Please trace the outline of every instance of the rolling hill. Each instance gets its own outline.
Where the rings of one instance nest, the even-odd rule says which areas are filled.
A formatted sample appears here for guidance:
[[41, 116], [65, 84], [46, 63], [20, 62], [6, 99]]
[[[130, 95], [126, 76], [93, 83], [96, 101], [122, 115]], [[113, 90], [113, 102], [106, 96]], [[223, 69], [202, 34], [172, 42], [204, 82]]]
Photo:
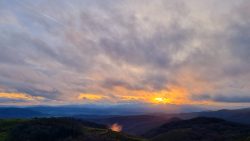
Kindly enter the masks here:
[[89, 121], [96, 122], [101, 124], [110, 125], [114, 123], [118, 123], [118, 124], [122, 125], [123, 129], [124, 132], [135, 135], [141, 135], [150, 130], [151, 129], [155, 128], [167, 122], [169, 118], [165, 117], [149, 115], [135, 115], [131, 116], [113, 116], [105, 117], [91, 116], [93, 117], [85, 116], [78, 116], [78, 118], [82, 118]]
[[124, 133], [111, 131], [111, 130], [106, 128], [105, 126], [85, 121], [68, 118], [35, 118], [37, 119], [21, 120], [0, 120], [0, 141], [118, 141], [116, 140], [123, 141], [144, 141], [144, 139], [128, 135]]
[[[110, 115], [109, 112], [106, 116], [105, 114], [100, 115], [91, 114], [98, 112], [98, 108], [91, 112], [91, 108], [85, 109], [87, 108], [75, 107], [77, 108], [71, 107], [41, 107], [28, 107], [24, 108], [4, 107], [0, 108], [0, 119], [14, 119], [18, 118], [25, 119], [29, 121], [31, 118], [40, 117], [64, 117], [66, 116], [73, 117], [87, 121], [94, 122], [98, 124], [102, 124], [108, 127], [112, 124], [117, 123], [123, 127], [123, 132], [133, 135], [140, 136], [162, 126], [162, 125], [178, 121], [177, 119], [173, 120], [172, 118], [176, 117], [180, 120], [188, 121], [194, 118], [200, 117], [215, 118], [223, 119], [227, 121], [235, 122], [235, 124], [239, 124], [240, 126], [244, 124], [250, 124], [250, 108], [231, 110], [206, 111], [204, 112], [183, 113], [177, 114], [161, 114], [139, 115]], [[178, 132], [182, 132], [184, 134], [190, 135], [191, 133], [186, 130], [181, 130], [177, 129]], [[78, 115], [79, 113], [83, 113], [83, 115]], [[172, 133], [177, 133], [176, 131]], [[103, 109], [100, 109], [101, 112]], [[171, 133], [167, 133], [168, 135]]]
[[[205, 112], [201, 112], [197, 113], [196, 117], [197, 116], [214, 117], [220, 118], [230, 121], [237, 122], [245, 124], [250, 124], [250, 108], [243, 108], [245, 109], [240, 109], [230, 110], [226, 109], [215, 111]], [[195, 113], [194, 114], [195, 116]]]
[[144, 135], [146, 138], [150, 138], [153, 141], [242, 141], [247, 140], [247, 139], [250, 134], [250, 126], [232, 122], [226, 121], [222, 119], [215, 118], [201, 117], [197, 117], [199, 118], [195, 118], [187, 120], [175, 120], [171, 122], [164, 124], [163, 125], [148, 132]]
[[[144, 134], [144, 138], [129, 135], [123, 132], [116, 132], [109, 129], [104, 125], [94, 123], [82, 120], [71, 118], [46, 118], [24, 119], [0, 119], [0, 141], [250, 141], [250, 126], [232, 122], [221, 119], [216, 118], [200, 117], [195, 118], [187, 120], [183, 120], [176, 118], [170, 120], [166, 123], [158, 127], [151, 130]], [[144, 128], [143, 124], [140, 128]]]
[[140, 115], [126, 115], [128, 116], [120, 115], [115, 116], [105, 115], [104, 116], [98, 115], [81, 115], [75, 116], [75, 117], [90, 121], [95, 122], [102, 124], [109, 125], [115, 123], [117, 123], [123, 126], [123, 130], [128, 133], [135, 135], [141, 135], [154, 128], [156, 128], [160, 126], [165, 123], [171, 122], [175, 117], [181, 119], [186, 120], [198, 117], [218, 118], [233, 122], [244, 124], [250, 124], [250, 108], [245, 108], [247, 109], [226, 110], [211, 111], [197, 112], [188, 113], [170, 114], [162, 114]]

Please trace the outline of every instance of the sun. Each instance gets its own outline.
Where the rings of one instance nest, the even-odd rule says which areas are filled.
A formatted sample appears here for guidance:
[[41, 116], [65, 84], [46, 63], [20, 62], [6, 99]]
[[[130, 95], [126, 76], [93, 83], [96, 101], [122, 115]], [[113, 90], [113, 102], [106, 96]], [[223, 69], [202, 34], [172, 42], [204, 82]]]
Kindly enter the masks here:
[[155, 99], [154, 97], [154, 102], [157, 103], [168, 103], [169, 101], [169, 99], [162, 97], [156, 97]]

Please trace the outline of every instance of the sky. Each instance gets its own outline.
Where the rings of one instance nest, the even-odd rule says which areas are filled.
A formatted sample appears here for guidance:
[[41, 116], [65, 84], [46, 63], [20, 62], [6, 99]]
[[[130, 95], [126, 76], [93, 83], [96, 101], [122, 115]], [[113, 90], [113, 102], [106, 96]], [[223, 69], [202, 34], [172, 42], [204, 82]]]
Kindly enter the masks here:
[[0, 105], [56, 105], [79, 104], [147, 104], [168, 106], [173, 105], [184, 105], [212, 107], [219, 107], [250, 106], [250, 0], [104, 0], [21, 0], [0, 0]]

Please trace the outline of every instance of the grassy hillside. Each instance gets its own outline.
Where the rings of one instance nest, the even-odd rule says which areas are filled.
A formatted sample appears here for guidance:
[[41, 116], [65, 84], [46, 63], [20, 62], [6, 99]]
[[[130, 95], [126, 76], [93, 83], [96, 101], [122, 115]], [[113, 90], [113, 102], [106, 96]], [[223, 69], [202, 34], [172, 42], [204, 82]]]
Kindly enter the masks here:
[[67, 118], [40, 118], [42, 119], [22, 120], [0, 120], [0, 141], [144, 141], [143, 139], [135, 137], [122, 133], [114, 132], [110, 130], [105, 128], [105, 126], [89, 122]]

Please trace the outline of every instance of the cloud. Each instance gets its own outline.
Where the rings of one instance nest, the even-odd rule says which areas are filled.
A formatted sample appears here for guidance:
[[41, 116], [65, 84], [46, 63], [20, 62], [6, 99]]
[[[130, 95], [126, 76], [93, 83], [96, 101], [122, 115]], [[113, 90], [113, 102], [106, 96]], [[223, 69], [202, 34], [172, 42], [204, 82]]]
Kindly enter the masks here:
[[23, 93], [10, 93], [0, 92], [0, 100], [1, 104], [0, 105], [5, 104], [15, 103], [19, 104], [22, 103], [24, 104], [30, 102], [34, 104], [37, 102], [44, 101], [45, 99], [44, 97], [36, 96], [31, 96], [27, 94]]
[[202, 95], [198, 97], [197, 96], [193, 98], [196, 100], [207, 101], [207, 100], [216, 102], [231, 103], [249, 103], [250, 101], [250, 97], [247, 95], [244, 96], [244, 95], [233, 94], [229, 95], [223, 95], [219, 94], [212, 96], [207, 94], [203, 94], [205, 95]]
[[[190, 0], [189, 2], [182, 0], [140, 0], [136, 1], [109, 0], [106, 4], [100, 0], [69, 1], [21, 1], [1, 1], [0, 10], [0, 92], [9, 92], [22, 93], [31, 97], [43, 97], [47, 100], [40, 100], [41, 104], [57, 104], [80, 103], [97, 99], [98, 103], [148, 102], [157, 97], [169, 98], [173, 104], [202, 103], [201, 97], [209, 96], [208, 101], [217, 102], [229, 101], [230, 97], [245, 97], [250, 89], [249, 84], [250, 77], [248, 61], [250, 56], [249, 41], [250, 30], [249, 23], [249, 4], [248, 0], [230, 1], [223, 0], [219, 2], [215, 0], [207, 1]], [[92, 94], [86, 96], [82, 94]], [[218, 96], [218, 93], [224, 96]]]
[[250, 101], [250, 97], [246, 96], [247, 97], [241, 96], [237, 96], [233, 97], [235, 96], [230, 97], [216, 96], [218, 97], [214, 98], [214, 101], [221, 102], [236, 103], [249, 103]]
[[93, 101], [97, 101], [103, 99], [103, 97], [99, 95], [99, 96], [95, 94], [91, 94], [81, 93], [83, 94], [79, 94], [78, 99], [80, 100]]

